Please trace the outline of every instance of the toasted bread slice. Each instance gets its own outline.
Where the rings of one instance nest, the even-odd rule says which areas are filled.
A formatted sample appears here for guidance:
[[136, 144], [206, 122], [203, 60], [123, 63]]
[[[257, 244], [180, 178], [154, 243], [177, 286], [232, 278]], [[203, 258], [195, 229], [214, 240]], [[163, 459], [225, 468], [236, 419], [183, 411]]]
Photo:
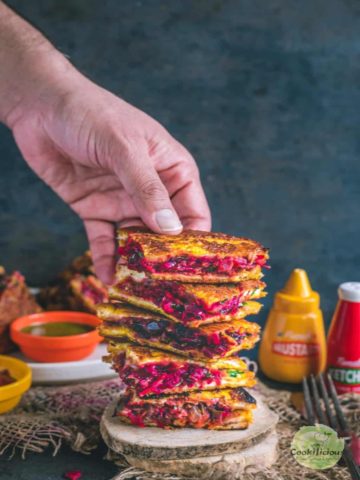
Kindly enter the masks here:
[[164, 394], [175, 394], [189, 391], [204, 390], [211, 390], [223, 388], [251, 387], [255, 385], [254, 372], [248, 370], [246, 363], [238, 357], [231, 357], [211, 362], [196, 361], [173, 354], [152, 348], [140, 346], [128, 343], [109, 343], [108, 348], [110, 355], [104, 359], [111, 362], [114, 368], [119, 374], [123, 382], [130, 388], [134, 389], [139, 397], [146, 397]]
[[125, 228], [118, 231], [120, 264], [129, 268], [130, 271], [144, 272], [149, 277], [161, 280], [175, 280], [193, 283], [214, 283], [237, 282], [250, 279], [261, 279], [261, 267], [265, 266], [269, 256], [267, 249], [257, 242], [246, 238], [236, 237], [224, 234], [200, 231], [184, 231], [178, 235], [161, 235], [141, 228]]
[[243, 306], [247, 301], [260, 298], [264, 296], [265, 283], [259, 280], [250, 280], [237, 284], [184, 284], [177, 282], [166, 282], [154, 280], [148, 278], [138, 281], [132, 277], [128, 277], [109, 288], [110, 299], [124, 301], [141, 308], [147, 309], [165, 316], [175, 321], [196, 327], [202, 324], [223, 321], [230, 321], [235, 318], [243, 318], [247, 313]]
[[[259, 339], [260, 329], [258, 324], [241, 319], [230, 322], [224, 322], [208, 324], [195, 328], [186, 326], [154, 313], [119, 303], [100, 304], [97, 309], [97, 313], [102, 322], [99, 329], [101, 335], [114, 342], [130, 341], [138, 344], [176, 353], [183, 356], [206, 362], [212, 359], [217, 359], [234, 355], [239, 351], [252, 348]], [[249, 302], [249, 308], [258, 309], [259, 304], [255, 302]]]

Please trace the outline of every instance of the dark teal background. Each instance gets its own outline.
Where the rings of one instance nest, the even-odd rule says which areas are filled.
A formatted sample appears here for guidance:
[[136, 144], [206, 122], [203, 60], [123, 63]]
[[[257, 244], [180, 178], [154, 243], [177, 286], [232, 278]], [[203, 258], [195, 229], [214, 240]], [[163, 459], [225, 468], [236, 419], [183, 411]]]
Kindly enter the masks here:
[[[75, 0], [17, 1], [8, 2], [39, 27], [61, 51], [70, 56], [73, 63], [94, 80], [158, 119], [193, 153], [201, 170], [203, 182], [212, 210], [215, 230], [253, 237], [270, 247], [272, 269], [266, 278], [269, 284], [268, 307], [273, 292], [281, 287], [293, 267], [304, 267], [308, 272], [314, 288], [320, 292], [327, 324], [336, 301], [336, 288], [341, 281], [360, 280], [359, 270], [360, 140], [360, 2], [356, 0], [147, 0]], [[0, 155], [2, 170], [0, 181], [0, 260], [9, 270], [17, 268], [24, 272], [32, 285], [41, 285], [51, 278], [87, 246], [81, 222], [26, 166], [13, 143], [10, 132], [3, 126], [0, 130]], [[267, 313], [266, 308], [260, 317], [261, 324]]]
[[[360, 121], [360, 4], [356, 1], [286, 0], [268, 1], [244, 0], [142, 1], [48, 0], [27, 2], [13, 1], [9, 2], [43, 31], [86, 75], [160, 120], [195, 155], [212, 211], [215, 230], [253, 237], [270, 247], [272, 270], [267, 276], [270, 295], [283, 284], [292, 267], [304, 267], [308, 272], [314, 287], [320, 291], [327, 323], [336, 300], [336, 287], [341, 281], [358, 280], [359, 253], [360, 155], [359, 127]], [[71, 210], [31, 172], [24, 162], [5, 127], [0, 127], [0, 156], [3, 167], [0, 182], [0, 260], [9, 269], [19, 268], [33, 285], [43, 285], [87, 246], [81, 222]]]
[[[214, 229], [255, 238], [271, 248], [272, 273], [267, 276], [270, 293], [281, 287], [292, 267], [306, 267], [316, 290], [320, 290], [327, 320], [336, 300], [336, 287], [341, 281], [358, 280], [359, 249], [360, 164], [359, 160], [360, 90], [360, 4], [356, 0], [336, 1], [242, 0], [144, 1], [48, 0], [31, 2], [15, 1], [8, 2], [33, 22], [86, 74], [99, 83], [155, 117], [189, 148], [197, 160], [213, 214]], [[0, 182], [0, 260], [10, 269], [19, 268], [33, 285], [42, 285], [87, 247], [81, 222], [25, 165], [8, 131], [3, 126], [0, 130], [0, 156], [3, 167]]]

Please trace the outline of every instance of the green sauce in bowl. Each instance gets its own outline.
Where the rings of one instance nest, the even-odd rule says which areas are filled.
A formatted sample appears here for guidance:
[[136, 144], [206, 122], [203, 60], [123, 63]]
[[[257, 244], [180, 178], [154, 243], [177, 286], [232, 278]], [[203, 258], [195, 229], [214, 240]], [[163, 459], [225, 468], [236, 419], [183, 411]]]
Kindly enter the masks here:
[[95, 330], [94, 326], [85, 323], [69, 322], [47, 322], [45, 323], [35, 323], [21, 329], [21, 332], [32, 335], [36, 336], [57, 337], [62, 337], [83, 334]]

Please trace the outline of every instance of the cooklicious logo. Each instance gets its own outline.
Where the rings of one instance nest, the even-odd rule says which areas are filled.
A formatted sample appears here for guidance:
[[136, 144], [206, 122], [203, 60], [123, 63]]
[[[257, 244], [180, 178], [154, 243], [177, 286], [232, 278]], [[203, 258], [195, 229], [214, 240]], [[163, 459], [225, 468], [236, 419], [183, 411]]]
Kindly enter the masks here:
[[337, 432], [327, 426], [320, 424], [313, 426], [309, 426], [301, 427], [294, 437], [291, 444], [291, 452], [298, 463], [308, 468], [320, 470], [333, 467], [341, 458], [344, 448], [344, 439], [338, 437]]

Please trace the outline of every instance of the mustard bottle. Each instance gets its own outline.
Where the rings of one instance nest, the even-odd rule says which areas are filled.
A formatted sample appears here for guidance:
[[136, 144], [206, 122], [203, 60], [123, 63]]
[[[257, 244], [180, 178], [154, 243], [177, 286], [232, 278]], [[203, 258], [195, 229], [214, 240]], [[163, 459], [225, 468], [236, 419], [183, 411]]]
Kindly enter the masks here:
[[288, 383], [300, 383], [303, 377], [312, 373], [317, 374], [324, 370], [326, 362], [326, 343], [323, 318], [320, 308], [320, 298], [318, 293], [312, 290], [306, 271], [301, 269], [294, 269], [291, 274], [284, 288], [275, 294], [274, 303], [270, 311], [263, 333], [259, 351], [259, 363], [264, 374], [271, 379]]

